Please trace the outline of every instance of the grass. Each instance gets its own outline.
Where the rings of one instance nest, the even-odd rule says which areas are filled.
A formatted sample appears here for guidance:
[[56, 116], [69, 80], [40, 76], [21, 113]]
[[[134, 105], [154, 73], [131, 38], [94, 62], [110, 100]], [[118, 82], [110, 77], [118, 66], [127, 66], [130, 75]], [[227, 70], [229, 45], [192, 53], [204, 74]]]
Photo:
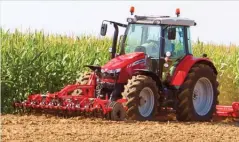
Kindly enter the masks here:
[[[109, 60], [109, 56], [108, 49], [111, 45], [111, 39], [107, 38], [102, 39], [92, 36], [83, 36], [74, 38], [60, 35], [46, 35], [41, 31], [37, 31], [34, 33], [23, 34], [17, 30], [12, 33], [6, 30], [1, 29], [1, 104], [2, 112], [11, 112], [12, 110], [11, 104], [13, 100], [26, 98], [28, 94], [35, 93], [44, 93], [48, 91], [52, 92], [57, 91], [65, 85], [71, 83], [73, 83], [80, 73], [86, 70], [82, 65], [91, 64], [97, 64], [101, 65], [105, 63]], [[208, 43], [206, 44], [199, 41], [193, 44], [193, 51], [196, 56], [200, 56], [205, 53], [213, 60], [219, 72], [218, 78], [220, 83], [220, 103], [225, 104], [229, 104], [233, 101], [239, 101], [239, 48], [234, 45], [229, 46], [212, 44]]]

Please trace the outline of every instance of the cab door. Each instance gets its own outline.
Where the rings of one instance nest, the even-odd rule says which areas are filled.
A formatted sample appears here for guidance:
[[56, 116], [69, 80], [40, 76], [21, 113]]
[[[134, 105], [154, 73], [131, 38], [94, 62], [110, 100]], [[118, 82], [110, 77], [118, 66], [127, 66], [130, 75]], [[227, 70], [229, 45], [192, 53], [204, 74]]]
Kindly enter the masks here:
[[187, 39], [188, 41], [187, 34], [187, 28], [184, 26], [170, 26], [170, 28], [175, 28], [176, 30], [176, 35], [175, 39], [172, 40], [168, 39], [168, 33], [169, 27], [164, 30], [164, 34], [163, 50], [164, 56], [166, 59], [166, 54], [167, 52], [171, 54], [167, 59], [168, 61], [164, 63], [162, 78], [163, 81], [169, 82], [172, 76], [177, 65], [180, 61], [182, 59], [188, 54], [189, 54], [188, 50], [188, 46]]

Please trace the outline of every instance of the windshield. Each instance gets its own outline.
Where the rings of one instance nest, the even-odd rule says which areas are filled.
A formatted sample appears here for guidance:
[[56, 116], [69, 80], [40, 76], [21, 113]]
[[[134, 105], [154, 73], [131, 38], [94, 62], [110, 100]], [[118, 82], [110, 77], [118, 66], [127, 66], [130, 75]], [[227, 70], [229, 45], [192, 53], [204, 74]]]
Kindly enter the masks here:
[[125, 43], [125, 53], [140, 52], [144, 52], [149, 56], [153, 57], [154, 58], [159, 58], [160, 44], [161, 27], [158, 25], [154, 25], [136, 24], [130, 24], [129, 27]]

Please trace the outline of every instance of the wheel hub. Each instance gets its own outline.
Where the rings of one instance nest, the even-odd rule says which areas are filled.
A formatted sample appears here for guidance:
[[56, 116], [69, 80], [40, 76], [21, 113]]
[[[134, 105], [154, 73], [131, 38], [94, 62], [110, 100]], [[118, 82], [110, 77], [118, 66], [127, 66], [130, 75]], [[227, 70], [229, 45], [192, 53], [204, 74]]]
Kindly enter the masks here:
[[214, 97], [214, 93], [213, 89], [212, 84], [208, 78], [202, 77], [197, 82], [194, 88], [192, 99], [193, 99], [193, 105], [195, 110], [198, 115], [203, 116], [207, 114], [211, 109]]
[[154, 94], [152, 90], [148, 87], [145, 87], [145, 89], [144, 87], [140, 93], [139, 97], [140, 99], [139, 106], [138, 108], [140, 113], [143, 117], [147, 117], [152, 113], [154, 106]]
[[199, 96], [197, 93], [193, 93], [193, 100], [197, 100]]
[[140, 97], [140, 106], [142, 106], [146, 103], [146, 99], [144, 97]]

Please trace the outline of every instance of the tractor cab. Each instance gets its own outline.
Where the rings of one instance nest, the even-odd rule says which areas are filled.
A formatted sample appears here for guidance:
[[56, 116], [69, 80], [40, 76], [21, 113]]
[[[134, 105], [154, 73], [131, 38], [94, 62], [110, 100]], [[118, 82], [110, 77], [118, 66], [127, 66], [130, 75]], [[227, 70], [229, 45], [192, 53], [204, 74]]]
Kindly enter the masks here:
[[[163, 16], [142, 16], [134, 15], [134, 7], [131, 7], [130, 11], [132, 16], [127, 19], [128, 25], [124, 24], [114, 23], [115, 31], [112, 48], [111, 52], [112, 54], [112, 58], [114, 58], [116, 54], [116, 46], [118, 34], [118, 29], [117, 25], [127, 28], [126, 29], [122, 39], [119, 44], [120, 51], [119, 55], [129, 54], [136, 52], [143, 52], [147, 57], [146, 62], [148, 70], [156, 73], [159, 78], [164, 81], [169, 81], [172, 76], [177, 64], [181, 59], [187, 55], [192, 54], [191, 40], [190, 33], [190, 26], [195, 26], [196, 24], [194, 20], [179, 17], [180, 13], [180, 9], [176, 9], [176, 13], [177, 17]], [[102, 24], [101, 33], [105, 34], [107, 27], [105, 24]]]
[[[121, 49], [122, 53], [127, 54], [133, 52], [144, 52], [151, 60], [152, 65], [149, 69], [154, 72], [156, 72], [159, 76], [163, 76], [160, 74], [164, 73], [164, 70], [173, 69], [175, 66], [171, 64], [173, 63], [177, 64], [176, 60], [177, 61], [189, 54], [192, 54], [190, 32], [190, 26], [196, 25], [194, 21], [189, 19], [181, 18], [177, 17], [161, 16], [136, 16], [133, 18], [128, 18], [127, 20], [129, 24], [127, 29], [125, 35]], [[177, 10], [177, 15], [179, 15], [179, 10]], [[166, 57], [170, 60], [165, 60]], [[172, 70], [170, 73], [172, 76]], [[164, 77], [165, 79], [165, 74]]]

